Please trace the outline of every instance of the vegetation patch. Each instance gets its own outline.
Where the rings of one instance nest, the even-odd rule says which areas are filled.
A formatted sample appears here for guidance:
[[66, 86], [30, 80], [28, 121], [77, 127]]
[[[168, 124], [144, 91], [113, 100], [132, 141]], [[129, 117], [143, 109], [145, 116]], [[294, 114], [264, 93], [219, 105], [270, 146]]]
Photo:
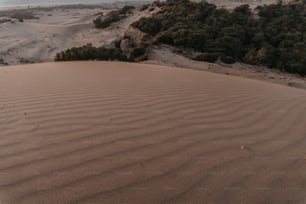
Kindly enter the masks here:
[[118, 10], [112, 11], [105, 16], [101, 15], [93, 21], [94, 24], [96, 28], [105, 28], [109, 27], [112, 24], [121, 20], [127, 17], [132, 11], [135, 7], [131, 6], [124, 6], [124, 7]]
[[220, 55], [219, 53], [204, 53], [199, 55], [198, 55], [194, 58], [193, 59], [193, 60], [200, 61], [205, 61], [213, 63], [217, 61]]
[[30, 9], [28, 10], [21, 9], [19, 10], [6, 10], [0, 11], [0, 17], [4, 17], [13, 19], [17, 19], [18, 21], [22, 22], [27, 19], [38, 19], [33, 12], [34, 11]]
[[221, 56], [220, 59], [223, 63], [230, 64], [232, 64], [236, 62], [235, 58], [234, 58], [230, 56]]
[[297, 1], [286, 4], [279, 3], [270, 5], [260, 6], [253, 11], [246, 5], [240, 6], [231, 11], [222, 8], [218, 8], [213, 4], [208, 3], [204, 1], [198, 3], [187, 0], [168, 0], [165, 2], [153, 3], [160, 6], [161, 11], [148, 18], [143, 18], [132, 24], [132, 25], [148, 35], [143, 41], [150, 44], [167, 44], [182, 49], [191, 49], [205, 54], [196, 57], [195, 60], [215, 61], [215, 54], [219, 52], [221, 61], [228, 63], [232, 63], [236, 61], [244, 62], [249, 64], [260, 65], [302, 75], [306, 75], [306, 9], [303, 1]]
[[[238, 61], [250, 64], [264, 66], [302, 75], [306, 76], [306, 8], [303, 1], [297, 1], [286, 4], [279, 3], [270, 5], [260, 6], [253, 11], [246, 5], [240, 6], [231, 11], [222, 8], [218, 8], [213, 4], [208, 3], [204, 1], [198, 2], [192, 2], [188, 0], [167, 0], [162, 2], [156, 1], [149, 6], [144, 6], [142, 10], [148, 9], [154, 7], [159, 7], [161, 10], [150, 17], [142, 18], [131, 25], [146, 34], [141, 41], [133, 44], [131, 48], [128, 41], [118, 41], [115, 48], [110, 49], [106, 48], [95, 48], [88, 45], [78, 48], [73, 48], [58, 54], [55, 59], [58, 60], [93, 60], [97, 59], [102, 60], [126, 60], [137, 61], [147, 59], [146, 48], [152, 45], [167, 44], [175, 47], [181, 50], [191, 50], [203, 53], [193, 58], [195, 60], [213, 62], [217, 60], [230, 64]], [[94, 21], [96, 27], [101, 28], [107, 27], [112, 23], [120, 20], [128, 15], [134, 7], [127, 6], [117, 11], [113, 11], [104, 17], [101, 16]], [[121, 53], [124, 46], [128, 52]]]
[[103, 48], [105, 47], [97, 48], [95, 47], [90, 44], [88, 44], [81, 47], [75, 47], [56, 54], [55, 61], [70, 61], [91, 60], [99, 60], [118, 61], [129, 61], [127, 57], [122, 53], [120, 49], [116, 48]]

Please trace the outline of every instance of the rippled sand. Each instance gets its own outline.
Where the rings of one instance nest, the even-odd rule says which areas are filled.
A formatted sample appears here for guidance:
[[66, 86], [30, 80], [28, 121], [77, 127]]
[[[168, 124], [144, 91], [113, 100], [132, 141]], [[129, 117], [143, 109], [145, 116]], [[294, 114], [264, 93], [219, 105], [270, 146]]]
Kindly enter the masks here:
[[200, 71], [149, 65], [107, 62], [79, 62], [75, 63], [51, 63], [0, 68], [0, 197], [1, 203], [15, 204], [110, 203], [234, 203], [306, 203], [306, 197], [306, 91], [298, 89], [252, 80]]

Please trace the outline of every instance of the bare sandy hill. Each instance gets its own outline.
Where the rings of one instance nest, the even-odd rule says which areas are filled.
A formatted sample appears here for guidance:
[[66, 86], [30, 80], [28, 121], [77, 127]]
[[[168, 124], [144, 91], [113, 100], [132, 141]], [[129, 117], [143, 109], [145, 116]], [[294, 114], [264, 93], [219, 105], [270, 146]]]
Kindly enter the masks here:
[[306, 108], [306, 94], [304, 90], [258, 81], [194, 70], [150, 65], [107, 62], [79, 62], [77, 63], [52, 63], [3, 67], [0, 71], [0, 203], [16, 204], [111, 203], [268, 203], [306, 203], [306, 198]]

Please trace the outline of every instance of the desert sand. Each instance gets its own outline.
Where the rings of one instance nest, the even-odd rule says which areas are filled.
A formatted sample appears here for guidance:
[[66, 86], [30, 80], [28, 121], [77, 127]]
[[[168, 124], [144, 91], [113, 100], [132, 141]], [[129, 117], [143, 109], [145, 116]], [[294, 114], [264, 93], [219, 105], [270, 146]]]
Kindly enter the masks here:
[[306, 125], [306, 94], [305, 90], [259, 81], [201, 71], [153, 65], [106, 62], [70, 62], [1, 67], [0, 75], [0, 203], [13, 204], [114, 203], [258, 203], [306, 203], [306, 198]]
[[251, 65], [239, 62], [232, 64], [227, 64], [223, 63], [219, 60], [215, 63], [204, 62], [192, 60], [185, 55], [189, 55], [188, 51], [182, 51], [173, 47], [166, 45], [159, 46], [155, 46], [148, 49], [148, 60], [142, 63], [151, 64], [164, 65], [173, 67], [182, 68], [186, 68], [198, 70], [206, 71], [228, 75], [259, 80], [277, 84], [279, 84], [306, 90], [306, 76], [303, 77], [296, 74], [291, 74], [274, 69], [268, 68], [263, 66], [259, 66]]

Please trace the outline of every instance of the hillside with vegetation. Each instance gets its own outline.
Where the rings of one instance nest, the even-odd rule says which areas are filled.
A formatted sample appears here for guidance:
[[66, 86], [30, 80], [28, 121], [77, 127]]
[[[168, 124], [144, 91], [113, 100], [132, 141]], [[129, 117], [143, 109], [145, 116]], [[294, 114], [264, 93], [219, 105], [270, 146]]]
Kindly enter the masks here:
[[[280, 3], [256, 7], [256, 10], [251, 10], [248, 5], [244, 5], [237, 7], [231, 11], [222, 8], [218, 8], [213, 4], [208, 3], [204, 1], [198, 2], [192, 2], [188, 0], [168, 0], [164, 2], [154, 2], [153, 5], [160, 7], [160, 11], [150, 17], [142, 18], [131, 25], [145, 34], [141, 42], [133, 46], [139, 50], [143, 50], [152, 45], [167, 44], [183, 50], [187, 49], [199, 54], [195, 56], [190, 55], [193, 59], [197, 60], [213, 62], [220, 60], [226, 63], [232, 63], [237, 61], [250, 64], [267, 66], [268, 67], [302, 75], [306, 75], [306, 9], [303, 1], [298, 1], [287, 4]], [[134, 53], [133, 58], [139, 57]], [[138, 52], [143, 56], [144, 52]]]
[[144, 18], [139, 21], [134, 23], [133, 26], [148, 34], [146, 41], [149, 44], [167, 44], [181, 48], [190, 48], [203, 54], [194, 58], [198, 60], [214, 61], [219, 57], [224, 59], [229, 62], [239, 61], [251, 64], [262, 65], [302, 75], [306, 75], [306, 10], [303, 2], [297, 2], [284, 5], [281, 3], [257, 7], [255, 11], [257, 13], [252, 12], [248, 5], [243, 5], [234, 9], [232, 12], [224, 9], [218, 9], [215, 5], [204, 2], [196, 3], [185, 0], [168, 0], [163, 6], [162, 11], [149, 18]]
[[103, 16], [103, 14], [98, 16], [93, 22], [96, 28], [106, 28], [110, 26], [110, 25], [119, 21], [127, 17], [132, 11], [135, 7], [133, 6], [124, 6], [124, 7], [118, 10], [115, 10], [108, 13], [107, 15]]

